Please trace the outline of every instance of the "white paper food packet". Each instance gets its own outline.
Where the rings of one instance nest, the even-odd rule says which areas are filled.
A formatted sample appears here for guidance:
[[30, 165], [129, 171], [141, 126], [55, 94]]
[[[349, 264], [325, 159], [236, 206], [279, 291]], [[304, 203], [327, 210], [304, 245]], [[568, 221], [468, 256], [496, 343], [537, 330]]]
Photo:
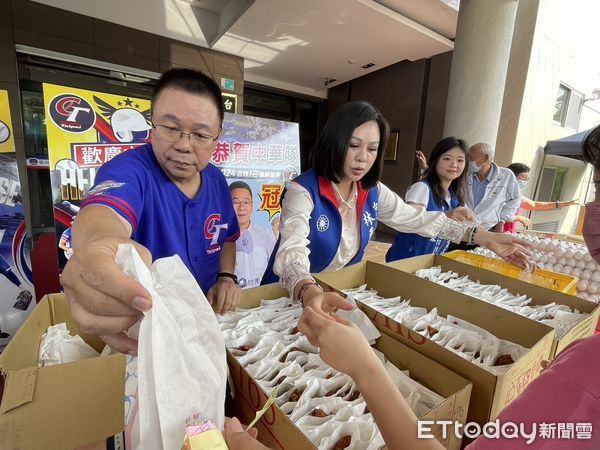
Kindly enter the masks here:
[[151, 269], [147, 268], [132, 245], [120, 245], [117, 254], [117, 261], [126, 274], [142, 284], [152, 294], [153, 308], [145, 313], [139, 329], [138, 360], [138, 388], [137, 405], [139, 410], [137, 418], [138, 429], [131, 432], [133, 449], [154, 450], [180, 449], [184, 438], [186, 418], [196, 414], [212, 419], [221, 430], [224, 423], [224, 407], [227, 370], [225, 346], [214, 312], [193, 276], [178, 256], [160, 259], [154, 262]]
[[40, 367], [76, 361], [99, 356], [98, 352], [84, 341], [80, 336], [76, 335], [72, 336], [66, 326], [65, 322], [50, 326], [42, 337], [39, 349], [38, 358], [38, 366]]

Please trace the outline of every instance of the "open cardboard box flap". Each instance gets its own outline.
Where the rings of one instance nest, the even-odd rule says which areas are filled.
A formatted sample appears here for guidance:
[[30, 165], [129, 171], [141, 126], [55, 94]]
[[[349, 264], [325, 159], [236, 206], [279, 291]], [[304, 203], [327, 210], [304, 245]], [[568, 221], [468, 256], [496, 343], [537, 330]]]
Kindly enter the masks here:
[[37, 362], [40, 339], [50, 325], [66, 322], [71, 334], [78, 334], [96, 350], [101, 351], [104, 345], [100, 338], [79, 333], [70, 315], [68, 304], [62, 294], [52, 294], [42, 299], [0, 356], [0, 369], [4, 378], [4, 390], [0, 407], [0, 449], [52, 449], [63, 450], [102, 440], [123, 430], [124, 426], [124, 400], [125, 356], [119, 354], [46, 367], [38, 368]]

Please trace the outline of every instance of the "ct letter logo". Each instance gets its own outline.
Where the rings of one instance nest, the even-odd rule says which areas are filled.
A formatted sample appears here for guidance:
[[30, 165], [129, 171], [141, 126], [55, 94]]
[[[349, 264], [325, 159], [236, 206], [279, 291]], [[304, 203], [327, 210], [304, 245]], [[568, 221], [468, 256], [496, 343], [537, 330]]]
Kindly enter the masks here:
[[223, 229], [228, 230], [228, 223], [220, 224], [221, 215], [217, 213], [210, 215], [207, 219], [204, 228], [205, 238], [211, 240], [207, 250], [207, 254], [211, 254], [220, 250], [221, 248], [218, 242], [220, 234]]
[[48, 112], [54, 123], [63, 130], [72, 133], [82, 133], [87, 131], [95, 125], [96, 115], [94, 109], [85, 99], [73, 94], [60, 94], [52, 99], [48, 107]]

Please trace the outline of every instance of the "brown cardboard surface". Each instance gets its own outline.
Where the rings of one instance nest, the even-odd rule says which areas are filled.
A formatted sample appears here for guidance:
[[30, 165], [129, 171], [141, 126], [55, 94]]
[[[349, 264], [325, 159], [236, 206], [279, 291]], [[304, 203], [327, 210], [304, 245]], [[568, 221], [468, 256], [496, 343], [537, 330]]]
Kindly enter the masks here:
[[524, 356], [511, 365], [500, 375], [496, 375], [387, 317], [360, 302], [359, 307], [365, 312], [380, 330], [462, 376], [473, 383], [473, 392], [467, 420], [482, 424], [495, 418], [502, 408], [519, 395], [528, 383], [539, 374], [541, 360], [549, 358], [555, 330], [547, 326], [457, 292], [386, 265], [366, 261], [335, 272], [326, 272], [314, 275], [318, 282], [335, 290], [354, 288], [366, 283], [385, 297], [401, 296], [406, 299], [411, 299], [411, 304], [431, 309], [436, 306], [440, 314], [444, 316], [451, 314], [483, 328], [500, 338], [514, 342], [531, 349]]
[[464, 263], [439, 255], [425, 255], [398, 261], [387, 264], [391, 267], [413, 274], [419, 269], [440, 265], [443, 271], [451, 270], [462, 275], [468, 275], [470, 279], [486, 284], [497, 284], [507, 289], [512, 293], [526, 295], [532, 299], [532, 305], [545, 305], [553, 302], [566, 305], [573, 309], [589, 314], [589, 316], [579, 321], [565, 334], [561, 337], [555, 336], [551, 356], [554, 356], [575, 340], [593, 335], [600, 316], [600, 305], [577, 297], [532, 284], [510, 277]]
[[[5, 379], [4, 393], [0, 408], [0, 448], [4, 450], [21, 449], [65, 450], [84, 444], [102, 440], [123, 430], [124, 424], [124, 397], [125, 355], [114, 355], [41, 368], [37, 368], [37, 358], [40, 339], [50, 325], [66, 322], [71, 334], [76, 334], [78, 330], [70, 316], [68, 305], [62, 294], [53, 294], [43, 298], [0, 356], [0, 369]], [[80, 334], [83, 339], [99, 351], [104, 346], [98, 338]]]
[[[395, 339], [383, 334], [377, 341], [374, 347], [383, 352], [391, 362], [401, 369], [407, 370], [425, 386], [446, 397], [445, 401], [424, 415], [419, 419], [428, 420], [450, 420], [465, 423], [472, 387], [470, 382], [439, 364], [402, 344]], [[274, 404], [258, 422], [259, 438], [265, 445], [275, 449], [295, 450], [314, 449], [312, 444], [278, 407]], [[235, 389], [237, 411], [241, 416], [241, 421], [248, 424], [267, 399], [267, 395], [238, 363], [236, 358], [228, 353], [228, 361]], [[244, 291], [244, 297], [240, 306], [245, 309], [259, 306], [261, 299], [273, 299], [283, 296], [287, 296], [287, 292], [277, 284], [273, 284]], [[449, 449], [460, 449], [461, 441], [450, 432], [444, 446]]]

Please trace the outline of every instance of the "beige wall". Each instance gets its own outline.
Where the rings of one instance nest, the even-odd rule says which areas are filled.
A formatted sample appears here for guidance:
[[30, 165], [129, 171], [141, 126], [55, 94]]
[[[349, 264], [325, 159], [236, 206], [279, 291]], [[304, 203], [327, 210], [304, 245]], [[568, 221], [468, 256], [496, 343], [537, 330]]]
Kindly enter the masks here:
[[[560, 83], [564, 82], [589, 97], [595, 87], [600, 87], [598, 76], [600, 69], [598, 58], [592, 57], [596, 52], [587, 52], [586, 48], [597, 41], [594, 21], [598, 17], [594, 12], [599, 6], [585, 0], [574, 0], [567, 2], [552, 0], [541, 0], [540, 3], [530, 62], [512, 161], [532, 165], [531, 180], [523, 193], [527, 196], [532, 196], [537, 175], [541, 170], [542, 150], [547, 140], [555, 139], [573, 134], [579, 131], [558, 126], [552, 120], [556, 95]], [[567, 167], [568, 171], [561, 199], [584, 198], [589, 173], [583, 163], [563, 158], [552, 158], [548, 157], [545, 166]], [[578, 214], [577, 206], [559, 211], [540, 212], [531, 214], [535, 224], [561, 220], [560, 232], [573, 232]], [[584, 130], [600, 122], [600, 115], [584, 107], [579, 129]], [[600, 111], [600, 101], [589, 104]]]

